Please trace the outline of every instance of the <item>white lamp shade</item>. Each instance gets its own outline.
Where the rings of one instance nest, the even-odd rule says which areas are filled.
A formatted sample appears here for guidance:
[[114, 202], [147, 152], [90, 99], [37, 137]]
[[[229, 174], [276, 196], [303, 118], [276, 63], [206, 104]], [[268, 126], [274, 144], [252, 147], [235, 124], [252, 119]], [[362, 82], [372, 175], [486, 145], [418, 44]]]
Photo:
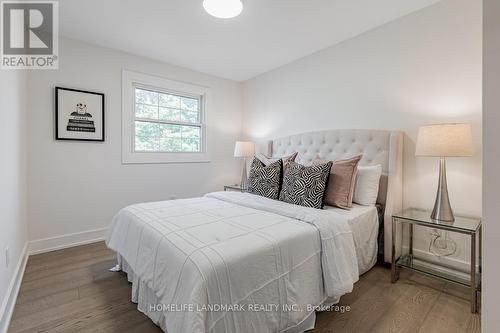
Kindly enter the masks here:
[[416, 156], [456, 157], [473, 156], [473, 144], [470, 124], [458, 123], [456, 124], [440, 124], [423, 126], [419, 128], [416, 149]]
[[250, 157], [254, 155], [255, 153], [255, 146], [254, 142], [246, 141], [236, 141], [234, 152], [234, 157]]

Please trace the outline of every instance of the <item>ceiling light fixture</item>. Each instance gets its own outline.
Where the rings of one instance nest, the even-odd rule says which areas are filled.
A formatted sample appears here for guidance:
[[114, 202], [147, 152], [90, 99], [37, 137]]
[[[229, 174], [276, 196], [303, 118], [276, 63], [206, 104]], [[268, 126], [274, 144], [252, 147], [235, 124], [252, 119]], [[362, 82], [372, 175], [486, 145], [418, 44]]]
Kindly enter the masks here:
[[222, 18], [232, 18], [238, 16], [242, 12], [243, 6], [242, 2], [239, 0], [204, 0], [203, 5], [204, 9], [211, 15], [215, 17]]

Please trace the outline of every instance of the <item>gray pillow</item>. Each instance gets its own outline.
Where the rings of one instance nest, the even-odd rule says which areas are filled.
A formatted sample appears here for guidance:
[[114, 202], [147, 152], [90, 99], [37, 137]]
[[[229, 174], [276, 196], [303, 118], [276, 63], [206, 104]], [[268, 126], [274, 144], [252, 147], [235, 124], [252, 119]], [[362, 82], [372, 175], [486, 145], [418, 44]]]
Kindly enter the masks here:
[[329, 176], [332, 162], [329, 162], [314, 166], [304, 166], [295, 162], [289, 162], [284, 175], [282, 189], [278, 200], [285, 202], [303, 206], [321, 209], [323, 206], [323, 199]]
[[254, 194], [277, 200], [280, 192], [281, 181], [283, 167], [283, 163], [281, 159], [266, 166], [262, 161], [255, 157], [254, 156], [251, 166], [248, 182], [248, 192]]

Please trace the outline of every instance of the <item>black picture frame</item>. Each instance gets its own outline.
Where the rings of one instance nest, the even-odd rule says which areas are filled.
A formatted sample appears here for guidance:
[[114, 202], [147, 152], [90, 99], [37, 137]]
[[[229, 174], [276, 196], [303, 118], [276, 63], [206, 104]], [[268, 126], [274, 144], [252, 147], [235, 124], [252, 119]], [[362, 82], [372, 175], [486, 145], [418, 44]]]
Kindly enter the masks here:
[[[105, 142], [105, 97], [104, 93], [68, 88], [57, 86], [55, 88], [55, 139], [59, 141], [82, 141], [101, 142]], [[62, 91], [67, 91], [71, 92], [84, 94], [99, 95], [101, 98], [101, 120], [102, 126], [101, 137], [97, 139], [95, 138], [76, 138], [62, 137], [59, 130], [59, 114], [60, 116], [59, 103], [60, 102], [59, 93]]]

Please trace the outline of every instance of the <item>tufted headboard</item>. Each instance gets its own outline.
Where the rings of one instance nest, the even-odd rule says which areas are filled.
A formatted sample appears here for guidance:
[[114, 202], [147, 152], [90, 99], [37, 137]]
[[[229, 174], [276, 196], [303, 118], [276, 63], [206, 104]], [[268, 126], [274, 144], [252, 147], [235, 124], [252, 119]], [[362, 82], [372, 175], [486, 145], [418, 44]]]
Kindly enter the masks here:
[[[403, 137], [402, 132], [396, 131], [361, 129], [336, 129], [331, 130], [312, 132], [288, 136], [269, 141], [267, 145], [267, 155], [276, 157], [283, 156], [298, 152], [296, 161], [302, 164], [307, 165], [311, 163], [317, 155], [326, 160], [333, 160], [344, 159], [363, 154], [360, 165], [382, 165], [382, 174], [377, 202], [383, 204], [385, 208], [384, 215], [384, 261], [391, 262], [391, 248], [392, 232], [391, 221], [393, 213], [399, 212], [402, 208], [403, 146]], [[401, 248], [398, 243], [396, 249]]]

